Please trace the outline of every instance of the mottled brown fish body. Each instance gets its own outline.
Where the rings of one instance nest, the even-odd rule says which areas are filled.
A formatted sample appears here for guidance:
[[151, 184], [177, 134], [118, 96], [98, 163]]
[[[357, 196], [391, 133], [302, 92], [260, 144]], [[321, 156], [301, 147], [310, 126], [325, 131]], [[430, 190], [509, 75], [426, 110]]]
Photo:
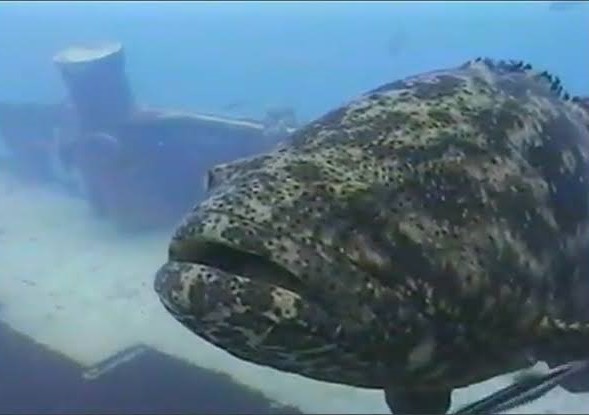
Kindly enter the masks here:
[[242, 359], [321, 380], [364, 387], [427, 391], [450, 390], [529, 365], [546, 354], [582, 354], [589, 343], [588, 327], [589, 282], [585, 263], [589, 248], [589, 114], [576, 103], [563, 99], [555, 82], [521, 63], [475, 60], [456, 68], [431, 72], [388, 84], [372, 91], [295, 132], [290, 145], [275, 152], [215, 168], [210, 198], [195, 208], [178, 229], [170, 245], [169, 262], [159, 270], [155, 287], [166, 307], [193, 332]]

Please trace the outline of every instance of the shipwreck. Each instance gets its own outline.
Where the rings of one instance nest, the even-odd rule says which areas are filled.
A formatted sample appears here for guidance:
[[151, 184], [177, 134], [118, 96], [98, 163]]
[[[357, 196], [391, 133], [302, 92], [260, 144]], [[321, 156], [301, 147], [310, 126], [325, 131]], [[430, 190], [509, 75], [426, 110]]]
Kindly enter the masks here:
[[0, 135], [7, 153], [0, 162], [14, 173], [30, 179], [55, 182], [86, 199], [95, 213], [114, 223], [119, 229], [136, 230], [170, 225], [178, 221], [205, 193], [204, 178], [208, 170], [214, 165], [266, 151], [284, 140], [294, 129], [292, 114], [271, 113], [262, 121], [168, 109], [152, 108], [137, 103], [125, 71], [125, 55], [123, 45], [118, 42], [89, 47], [71, 47], [57, 53], [53, 59], [67, 90], [68, 99], [59, 104], [0, 102]]

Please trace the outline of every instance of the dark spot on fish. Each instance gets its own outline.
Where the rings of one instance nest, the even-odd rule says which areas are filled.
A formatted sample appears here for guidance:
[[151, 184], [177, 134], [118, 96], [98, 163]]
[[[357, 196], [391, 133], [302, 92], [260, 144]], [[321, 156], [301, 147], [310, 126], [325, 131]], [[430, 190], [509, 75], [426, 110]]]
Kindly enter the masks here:
[[459, 133], [453, 133], [441, 132], [440, 134], [430, 139], [428, 143], [420, 145], [414, 144], [408, 144], [392, 149], [384, 146], [380, 147], [371, 148], [371, 153], [378, 158], [385, 158], [393, 156], [405, 161], [409, 166], [415, 166], [421, 163], [437, 161], [452, 154], [462, 154], [466, 157], [473, 158], [486, 157], [489, 153], [488, 149], [469, 139], [469, 135], [463, 135]]
[[433, 109], [428, 112], [428, 116], [432, 119], [442, 124], [442, 126], [448, 126], [455, 122], [454, 118], [451, 116], [447, 110], [436, 108], [437, 109]]
[[295, 131], [290, 137], [291, 143], [294, 148], [299, 148], [305, 145], [310, 140], [316, 138], [317, 132], [333, 130], [335, 135], [340, 136], [340, 132], [335, 132], [341, 129], [341, 121], [346, 116], [348, 109], [347, 107], [342, 107], [328, 113], [314, 122], [311, 123]]
[[[509, 327], [509, 321], [504, 321], [505, 318], [510, 319], [513, 312], [517, 311], [522, 305], [521, 300], [529, 295], [533, 285], [523, 282], [532, 280], [535, 276], [527, 265], [526, 258], [522, 256], [520, 251], [514, 248], [512, 244], [497, 243], [496, 238], [489, 238], [487, 247], [489, 254], [481, 258], [483, 268], [489, 276], [495, 283], [489, 285], [490, 295], [497, 299], [501, 297], [500, 291], [504, 288], [510, 288], [513, 296], [511, 305], [504, 299], [504, 306], [505, 313], [494, 313], [491, 321], [494, 325], [494, 329], [501, 330], [501, 327]], [[543, 289], [546, 293], [549, 288], [545, 279], [537, 279], [532, 288], [540, 293]], [[508, 273], [504, 272], [509, 269]], [[517, 287], [517, 291], [513, 290]]]
[[240, 169], [245, 170], [256, 170], [262, 168], [264, 164], [267, 160], [270, 157], [266, 156], [260, 156], [262, 157], [257, 157], [250, 159], [241, 161], [239, 167]]
[[512, 102], [508, 101], [495, 108], [487, 108], [479, 110], [470, 116], [472, 122], [485, 137], [488, 148], [499, 154], [508, 154], [511, 150], [511, 146], [509, 134], [512, 131], [523, 127], [523, 116], [517, 111], [521, 108]]
[[421, 100], [434, 99], [450, 95], [455, 95], [465, 85], [465, 81], [460, 78], [448, 75], [438, 75], [434, 81], [427, 82], [423, 81], [417, 82], [412, 87], [414, 96]]
[[318, 182], [322, 180], [324, 177], [320, 168], [315, 164], [308, 161], [298, 160], [297, 161], [293, 161], [286, 166], [285, 165], [285, 170], [296, 180], [306, 183]]
[[263, 243], [260, 237], [265, 235], [261, 235], [258, 233], [254, 235], [253, 232], [249, 232], [238, 226], [227, 226], [221, 233], [221, 237], [233, 243], [238, 243], [241, 249], [245, 250], [243, 251], [265, 253], [265, 248]]
[[398, 191], [412, 195], [418, 202], [420, 209], [437, 221], [446, 222], [452, 226], [462, 227], [470, 223], [476, 222], [482, 217], [489, 214], [487, 206], [483, 204], [481, 189], [481, 182], [465, 174], [463, 169], [454, 162], [441, 163], [437, 168], [430, 169], [420, 176], [406, 177]]
[[[542, 145], [530, 148], [528, 158], [532, 166], [539, 170], [546, 181], [550, 186], [550, 204], [553, 210], [556, 220], [562, 231], [569, 233], [575, 232], [577, 224], [585, 222], [589, 216], [589, 199], [586, 193], [586, 183], [589, 183], [589, 170], [586, 163], [583, 159], [578, 148], [583, 140], [582, 132], [567, 118], [562, 115], [545, 123], [542, 130]], [[563, 160], [563, 155], [566, 151], [574, 158], [575, 166], [574, 171], [570, 172]]]
[[488, 195], [501, 209], [494, 215], [499, 215], [505, 219], [509, 225], [509, 229], [523, 241], [524, 241], [531, 254], [539, 257], [543, 255], [547, 247], [547, 242], [552, 243], [541, 236], [555, 232], [543, 216], [540, 215], [537, 209], [539, 202], [531, 185], [521, 181], [519, 176], [516, 177], [506, 178], [505, 183], [506, 190], [498, 191], [490, 187], [487, 190]]

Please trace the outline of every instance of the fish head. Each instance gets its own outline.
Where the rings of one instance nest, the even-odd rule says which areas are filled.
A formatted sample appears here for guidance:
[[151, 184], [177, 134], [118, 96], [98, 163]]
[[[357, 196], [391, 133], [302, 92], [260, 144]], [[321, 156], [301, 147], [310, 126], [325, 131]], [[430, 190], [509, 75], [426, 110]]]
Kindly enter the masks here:
[[[289, 147], [268, 154], [215, 167], [208, 174], [205, 184], [209, 189], [209, 197], [190, 212], [177, 230], [170, 243], [168, 260], [157, 273], [155, 288], [166, 308], [183, 324], [198, 335], [239, 358], [317, 379], [360, 386], [381, 387], [380, 369], [369, 336], [378, 320], [370, 302], [378, 287], [365, 267], [385, 267], [388, 260], [382, 251], [353, 225], [359, 220], [379, 214], [377, 206], [368, 198], [361, 201], [356, 198], [368, 186], [366, 164], [355, 165], [350, 158], [325, 145], [313, 152], [299, 151]], [[371, 228], [377, 221], [373, 218], [367, 221]]]

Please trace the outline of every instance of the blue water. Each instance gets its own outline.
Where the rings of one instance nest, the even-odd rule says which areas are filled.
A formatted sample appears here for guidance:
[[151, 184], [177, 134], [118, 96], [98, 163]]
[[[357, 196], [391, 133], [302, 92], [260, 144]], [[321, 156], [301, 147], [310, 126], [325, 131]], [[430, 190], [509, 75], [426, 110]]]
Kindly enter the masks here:
[[[589, 4], [552, 8], [548, 2], [318, 2], [140, 2], [0, 2], [0, 102], [56, 102], [66, 97], [64, 84], [51, 60], [56, 52], [71, 45], [109, 41], [120, 41], [125, 47], [128, 76], [138, 101], [155, 107], [184, 109], [262, 119], [269, 108], [293, 107], [300, 121], [308, 121], [368, 89], [411, 74], [456, 65], [478, 56], [523, 60], [558, 75], [569, 93], [589, 96]], [[273, 412], [268, 402], [208, 373], [184, 373], [180, 363], [158, 356], [101, 380], [102, 384], [80, 384], [80, 369], [61, 358], [31, 346], [15, 346], [14, 334], [0, 326], [0, 412], [180, 413]], [[200, 392], [191, 396], [191, 387]], [[13, 361], [8, 367], [2, 359]]]
[[73, 43], [115, 40], [123, 42], [127, 51], [129, 73], [138, 98], [153, 105], [196, 108], [206, 111], [218, 111], [230, 103], [243, 102], [240, 114], [260, 117], [269, 106], [293, 106], [303, 121], [312, 118], [358, 93], [395, 78], [430, 69], [452, 65], [480, 55], [525, 60], [558, 74], [572, 94], [589, 93], [587, 40], [589, 36], [589, 7], [572, 7], [559, 11], [550, 11], [549, 2], [345, 2], [204, 2], [29, 2], [3, 2], [0, 12], [0, 100], [52, 99], [63, 94], [63, 87], [50, 59], [58, 50]]

